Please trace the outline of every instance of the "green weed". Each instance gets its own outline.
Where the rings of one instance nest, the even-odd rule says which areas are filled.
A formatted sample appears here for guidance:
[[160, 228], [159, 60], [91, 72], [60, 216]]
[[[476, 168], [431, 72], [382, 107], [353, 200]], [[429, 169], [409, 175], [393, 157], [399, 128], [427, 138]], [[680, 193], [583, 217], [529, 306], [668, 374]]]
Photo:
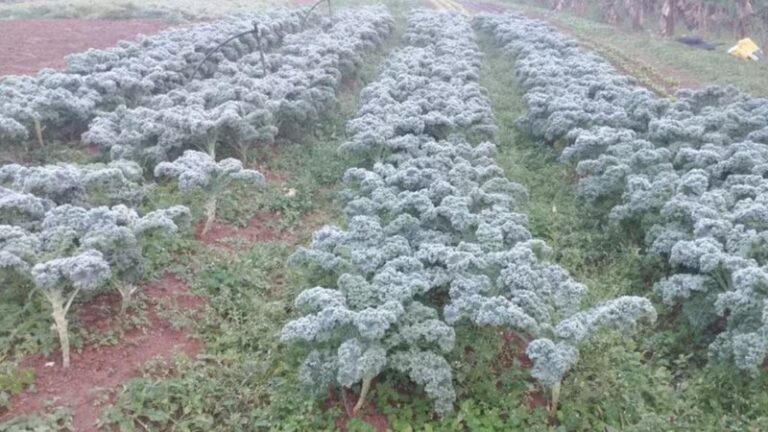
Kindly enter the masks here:
[[73, 425], [72, 416], [71, 411], [65, 408], [48, 409], [45, 413], [36, 415], [22, 416], [5, 423], [0, 424], [0, 432], [76, 432]]

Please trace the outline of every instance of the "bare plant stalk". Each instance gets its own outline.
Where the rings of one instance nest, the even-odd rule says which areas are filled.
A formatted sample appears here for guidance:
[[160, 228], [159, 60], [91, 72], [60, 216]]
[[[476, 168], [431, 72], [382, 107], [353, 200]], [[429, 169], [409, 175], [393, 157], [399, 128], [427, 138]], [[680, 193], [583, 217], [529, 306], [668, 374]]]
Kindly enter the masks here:
[[243, 165], [247, 167], [248, 163], [248, 147], [250, 146], [244, 146], [241, 152], [241, 160], [243, 164]]
[[554, 416], [557, 412], [560, 395], [561, 389], [561, 385], [562, 384], [558, 383], [552, 387], [552, 402], [550, 408], [550, 417]]
[[136, 285], [129, 283], [117, 282], [117, 288], [120, 293], [122, 298], [121, 305], [120, 314], [123, 315], [126, 311], [131, 302], [133, 294], [139, 289]]
[[204, 209], [205, 209], [206, 221], [203, 229], [200, 235], [205, 235], [209, 231], [216, 216], [217, 199], [215, 195], [211, 195], [206, 201]]
[[62, 352], [62, 364], [64, 368], [70, 368], [70, 344], [68, 334], [68, 323], [66, 315], [73, 301], [79, 290], [74, 292], [65, 304], [60, 290], [44, 293], [52, 307], [52, 317], [54, 321], [54, 327], [58, 335]]
[[366, 377], [363, 381], [360, 395], [358, 400], [353, 410], [353, 414], [357, 413], [361, 409], [365, 402], [367, 396], [369, 392], [373, 377]]
[[207, 153], [211, 156], [211, 158], [215, 160], [216, 148], [216, 139], [211, 139], [207, 144], [207, 150], [206, 148]]
[[351, 414], [348, 407], [349, 406], [348, 404], [346, 392], [346, 388], [345, 387], [341, 387], [340, 391], [345, 412], [347, 416], [351, 416]]
[[37, 140], [40, 147], [41, 148], [45, 148], [45, 145], [42, 134], [43, 129], [39, 120], [40, 119], [35, 119], [34, 122], [34, 126]]

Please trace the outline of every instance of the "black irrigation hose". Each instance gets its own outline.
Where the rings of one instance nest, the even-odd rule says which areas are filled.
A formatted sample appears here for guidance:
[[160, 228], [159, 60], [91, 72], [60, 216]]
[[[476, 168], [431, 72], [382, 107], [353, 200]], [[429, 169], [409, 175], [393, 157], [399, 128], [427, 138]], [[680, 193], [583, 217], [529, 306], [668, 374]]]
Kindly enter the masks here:
[[[253, 29], [240, 33], [229, 38], [208, 52], [204, 58], [198, 63], [188, 81], [191, 82], [196, 77], [197, 73], [202, 66], [210, 57], [224, 46], [234, 40], [248, 34], [253, 34], [257, 40], [257, 42], [261, 60], [265, 76], [267, 73], [267, 66], [261, 42], [261, 36], [258, 27], [258, 23], [254, 21], [253, 24]], [[325, 2], [327, 2], [329, 16], [332, 17], [332, 5], [331, 0], [318, 0], [309, 10], [304, 17], [302, 23], [302, 28], [305, 28], [307, 20], [316, 7]]]
[[332, 7], [331, 0], [318, 0], [309, 10], [304, 17], [302, 23], [302, 28], [306, 28], [306, 23], [309, 17], [316, 7], [323, 3], [323, 2], [327, 2], [328, 4], [328, 9], [329, 17], [332, 17]]
[[236, 39], [249, 34], [253, 34], [257, 40], [258, 47], [260, 54], [261, 60], [265, 76], [267, 73], [267, 68], [264, 54], [261, 43], [261, 36], [258, 27], [258, 23], [254, 21], [253, 24], [253, 29], [237, 34], [229, 38], [208, 52], [204, 58], [198, 63], [188, 81], [191, 82], [196, 77], [197, 73], [202, 66], [214, 53], [218, 51], [227, 44]]

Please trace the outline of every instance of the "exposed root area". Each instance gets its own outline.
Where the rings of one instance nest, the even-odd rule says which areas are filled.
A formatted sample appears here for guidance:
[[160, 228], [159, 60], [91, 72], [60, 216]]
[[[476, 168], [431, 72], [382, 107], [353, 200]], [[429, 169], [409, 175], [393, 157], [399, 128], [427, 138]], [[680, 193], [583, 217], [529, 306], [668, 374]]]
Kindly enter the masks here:
[[533, 363], [526, 353], [527, 346], [527, 342], [515, 332], [505, 330], [500, 332], [501, 337], [503, 342], [499, 356], [497, 366], [499, 369], [520, 368], [528, 369], [533, 367]]
[[385, 415], [379, 412], [374, 401], [368, 400], [362, 408], [358, 412], [354, 413], [354, 408], [358, 396], [344, 389], [339, 390], [346, 393], [346, 397], [340, 398], [341, 393], [336, 391], [330, 392], [325, 404], [326, 409], [336, 406], [341, 407], [342, 415], [336, 422], [336, 429], [345, 432], [348, 430], [348, 425], [351, 420], [357, 418], [373, 428], [377, 432], [386, 432], [390, 430], [388, 421]]

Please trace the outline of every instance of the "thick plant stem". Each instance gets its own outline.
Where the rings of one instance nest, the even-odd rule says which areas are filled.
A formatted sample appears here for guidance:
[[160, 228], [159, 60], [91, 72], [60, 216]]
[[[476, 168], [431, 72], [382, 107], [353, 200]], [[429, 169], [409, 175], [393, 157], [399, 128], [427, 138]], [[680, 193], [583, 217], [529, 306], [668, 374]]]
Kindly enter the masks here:
[[44, 293], [52, 306], [52, 317], [54, 321], [54, 326], [57, 332], [59, 338], [62, 354], [62, 364], [64, 368], [69, 368], [70, 364], [70, 347], [68, 333], [68, 323], [66, 315], [73, 301], [79, 290], [74, 292], [65, 305], [61, 290], [53, 291]]
[[347, 416], [351, 416], [352, 415], [349, 409], [348, 401], [347, 400], [346, 389], [345, 387], [341, 387], [340, 391], [344, 408], [345, 412]]
[[39, 120], [35, 118], [34, 122], [34, 126], [37, 140], [40, 147], [40, 148], [44, 148], [45, 146], [43, 139], [42, 134], [43, 129]]
[[205, 204], [205, 208], [206, 221], [202, 231], [200, 235], [205, 235], [209, 231], [216, 216], [217, 199], [215, 195], [211, 195], [208, 199]]
[[216, 152], [216, 143], [217, 139], [216, 138], [212, 138], [207, 144], [206, 149], [206, 151], [211, 157], [215, 162]]
[[139, 289], [136, 285], [129, 283], [117, 282], [117, 288], [121, 295], [121, 305], [120, 314], [123, 315], [129, 306], [132, 299], [132, 295]]
[[353, 414], [358, 412], [364, 404], [367, 396], [369, 392], [372, 381], [373, 378], [366, 377], [363, 381], [360, 395], [358, 400], [353, 410]]
[[552, 388], [552, 401], [550, 409], [550, 416], [554, 416], [556, 414], [558, 407], [559, 400], [561, 388], [561, 384], [557, 382]]

